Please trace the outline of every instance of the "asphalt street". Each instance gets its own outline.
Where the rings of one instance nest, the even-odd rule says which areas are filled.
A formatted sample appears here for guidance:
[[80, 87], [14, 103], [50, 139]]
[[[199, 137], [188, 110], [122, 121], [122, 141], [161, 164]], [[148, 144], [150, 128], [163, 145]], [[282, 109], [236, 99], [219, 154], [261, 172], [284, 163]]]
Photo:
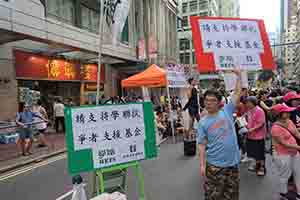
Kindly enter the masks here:
[[[183, 148], [182, 144], [162, 144], [159, 157], [154, 160], [149, 160], [142, 163], [145, 180], [146, 200], [203, 200], [202, 181], [199, 176], [198, 160], [196, 157], [188, 158], [183, 156]], [[53, 200], [72, 189], [71, 179], [67, 171], [67, 164], [66, 159], [62, 159], [10, 178], [0, 182], [0, 188], [1, 200]], [[240, 200], [273, 200], [275, 188], [278, 187], [274, 184], [278, 178], [274, 175], [271, 162], [269, 160], [268, 175], [263, 178], [258, 178], [252, 173], [247, 171], [246, 166], [241, 165], [241, 177]], [[128, 181], [128, 200], [137, 200], [137, 182], [135, 177], [130, 170]]]

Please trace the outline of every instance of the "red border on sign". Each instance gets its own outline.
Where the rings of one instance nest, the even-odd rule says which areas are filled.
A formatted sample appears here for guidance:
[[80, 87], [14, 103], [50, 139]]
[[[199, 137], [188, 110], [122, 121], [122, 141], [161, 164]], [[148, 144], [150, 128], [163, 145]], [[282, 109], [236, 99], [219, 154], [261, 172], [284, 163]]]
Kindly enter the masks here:
[[271, 47], [269, 41], [264, 22], [263, 20], [253, 19], [241, 18], [209, 17], [191, 16], [190, 19], [192, 31], [193, 40], [194, 44], [196, 60], [198, 65], [198, 71], [203, 73], [212, 72], [216, 71], [216, 66], [214, 61], [214, 57], [213, 53], [204, 53], [200, 28], [198, 23], [201, 19], [224, 20], [228, 20], [249, 21], [256, 21], [258, 24], [264, 49], [264, 54], [263, 52], [260, 56], [263, 70], [274, 70], [275, 68], [275, 64], [273, 58]]

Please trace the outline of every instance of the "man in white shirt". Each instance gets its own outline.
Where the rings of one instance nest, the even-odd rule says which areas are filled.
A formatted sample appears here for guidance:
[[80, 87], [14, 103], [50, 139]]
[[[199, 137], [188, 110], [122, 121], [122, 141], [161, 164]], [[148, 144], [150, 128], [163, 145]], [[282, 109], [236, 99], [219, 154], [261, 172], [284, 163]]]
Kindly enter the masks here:
[[64, 104], [63, 104], [61, 99], [58, 99], [57, 103], [54, 104], [54, 110], [55, 126], [57, 134], [59, 131], [59, 124], [61, 124], [63, 131], [64, 133], [65, 131], [64, 114]]
[[[35, 123], [35, 127], [38, 131], [37, 135], [39, 135], [39, 143], [38, 147], [44, 147], [48, 146], [48, 142], [44, 134], [46, 134], [45, 133], [47, 129], [47, 122], [42, 122], [40, 118], [36, 117], [34, 122], [38, 122], [36, 125]], [[38, 100], [33, 106], [32, 111], [38, 115], [39, 116], [44, 118], [48, 120], [48, 116], [46, 111], [42, 104], [41, 100]]]

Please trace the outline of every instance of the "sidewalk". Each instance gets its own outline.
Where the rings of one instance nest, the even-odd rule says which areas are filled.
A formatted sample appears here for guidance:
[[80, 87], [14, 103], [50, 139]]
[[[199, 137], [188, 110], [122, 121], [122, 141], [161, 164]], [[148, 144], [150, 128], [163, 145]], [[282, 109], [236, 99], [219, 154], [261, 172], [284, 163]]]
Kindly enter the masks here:
[[50, 145], [50, 147], [38, 148], [37, 146], [37, 142], [34, 142], [31, 150], [33, 154], [28, 156], [22, 156], [21, 153], [16, 144], [0, 144], [0, 174], [3, 169], [4, 169], [12, 167], [17, 167], [19, 163], [20, 165], [38, 158], [50, 154], [60, 151], [63, 151], [65, 148], [65, 134], [48, 133], [46, 136], [47, 140]]

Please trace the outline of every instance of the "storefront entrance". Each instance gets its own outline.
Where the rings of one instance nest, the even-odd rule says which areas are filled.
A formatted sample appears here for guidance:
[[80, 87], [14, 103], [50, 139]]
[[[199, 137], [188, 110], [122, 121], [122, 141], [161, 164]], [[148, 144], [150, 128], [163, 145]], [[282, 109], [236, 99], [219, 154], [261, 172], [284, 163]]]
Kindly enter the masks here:
[[[20, 88], [27, 88], [31, 91], [35, 91], [39, 92], [39, 95], [41, 100], [46, 108], [46, 109], [49, 114], [49, 116], [52, 116], [52, 112], [54, 101], [59, 98], [63, 100], [66, 105], [72, 100], [73, 104], [76, 105], [80, 105], [80, 82], [54, 81], [47, 81], [41, 80], [43, 81], [27, 80], [18, 80], [18, 84], [19, 90], [20, 92]], [[32, 97], [29, 96], [25, 98], [34, 98], [36, 97]], [[19, 93], [19, 98], [21, 95], [19, 91]], [[29, 95], [33, 94], [31, 92]]]

